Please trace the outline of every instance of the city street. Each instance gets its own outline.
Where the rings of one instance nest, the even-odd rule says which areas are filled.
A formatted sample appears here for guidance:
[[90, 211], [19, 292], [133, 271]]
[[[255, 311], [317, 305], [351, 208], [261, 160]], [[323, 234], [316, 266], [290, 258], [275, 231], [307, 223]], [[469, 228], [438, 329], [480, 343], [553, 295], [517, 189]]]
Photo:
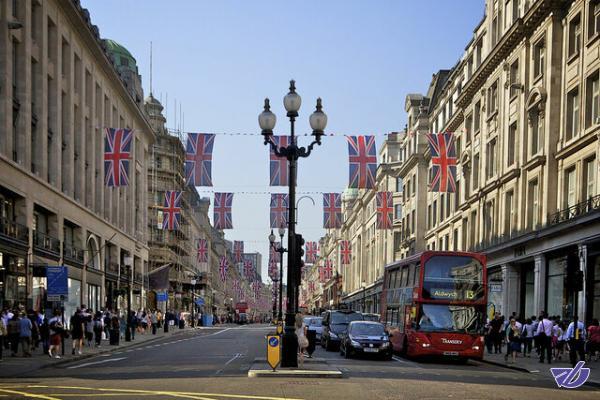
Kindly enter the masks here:
[[[28, 375], [0, 380], [0, 398], [17, 398], [34, 397], [48, 399], [117, 397], [122, 398], [179, 398], [202, 399], [237, 398], [256, 399], [349, 399], [508, 398], [547, 399], [558, 398], [563, 394], [550, 379], [477, 362], [460, 365], [454, 363], [416, 362], [396, 357], [391, 361], [352, 359], [346, 360], [336, 352], [326, 352], [318, 346], [315, 356], [325, 358], [329, 364], [344, 372], [344, 379], [338, 380], [327, 379], [247, 378], [247, 372], [255, 357], [265, 357], [264, 336], [272, 328], [262, 325], [241, 326], [231, 326], [220, 329], [196, 331], [158, 341], [148, 346], [123, 351], [119, 350], [111, 354], [38, 370]], [[597, 389], [586, 387], [568, 392], [570, 399], [598, 398]]]

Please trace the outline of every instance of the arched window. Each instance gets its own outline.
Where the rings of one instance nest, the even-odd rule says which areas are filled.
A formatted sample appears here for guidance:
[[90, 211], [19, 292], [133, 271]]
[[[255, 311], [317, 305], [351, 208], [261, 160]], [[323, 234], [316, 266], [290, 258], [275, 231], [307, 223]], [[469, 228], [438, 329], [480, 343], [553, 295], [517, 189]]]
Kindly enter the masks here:
[[544, 130], [545, 122], [545, 113], [546, 91], [542, 88], [535, 87], [530, 93], [527, 102], [528, 128], [527, 146], [527, 155], [530, 157], [536, 155], [543, 149], [545, 134]]
[[94, 269], [100, 269], [100, 255], [98, 250], [98, 246], [96, 240], [94, 236], [88, 237], [86, 250], [87, 254], [87, 267]]

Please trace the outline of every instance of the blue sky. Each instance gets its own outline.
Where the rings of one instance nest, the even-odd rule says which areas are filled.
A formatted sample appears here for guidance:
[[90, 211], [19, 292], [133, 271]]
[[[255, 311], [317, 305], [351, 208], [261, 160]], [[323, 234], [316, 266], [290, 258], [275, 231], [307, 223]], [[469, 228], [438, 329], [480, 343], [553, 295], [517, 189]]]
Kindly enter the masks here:
[[[282, 99], [287, 92], [290, 79], [294, 78], [303, 102], [297, 124], [297, 132], [309, 132], [308, 116], [314, 109], [316, 97], [322, 97], [324, 110], [329, 118], [327, 132], [341, 135], [358, 134], [377, 134], [377, 145], [381, 144], [385, 133], [402, 130], [406, 121], [404, 100], [407, 93], [425, 93], [433, 73], [440, 69], [451, 68], [461, 56], [484, 12], [484, 0], [308, 1], [231, 1], [83, 0], [82, 5], [90, 10], [92, 22], [99, 26], [101, 37], [113, 39], [128, 48], [136, 58], [146, 95], [149, 91], [150, 41], [153, 45], [153, 94], [165, 104], [168, 127], [175, 127], [175, 98], [185, 114], [184, 130], [194, 132], [260, 133], [257, 121], [265, 97], [270, 97], [273, 112], [278, 116], [276, 134], [289, 134], [289, 123], [285, 117]], [[250, 192], [286, 192], [285, 188], [269, 188], [268, 151], [258, 136], [217, 136], [213, 155], [213, 188], [198, 188], [201, 195], [212, 197], [212, 191]], [[347, 147], [343, 136], [326, 137], [310, 158], [300, 160], [298, 192], [343, 191], [348, 179]], [[235, 229], [226, 232], [226, 239], [246, 241], [245, 250], [263, 252], [263, 277], [266, 277], [266, 259], [268, 254], [269, 194], [235, 193], [234, 198], [233, 221]], [[315, 207], [308, 201], [300, 202], [298, 230], [308, 240], [316, 240], [324, 234], [322, 224], [321, 195], [314, 194]]]

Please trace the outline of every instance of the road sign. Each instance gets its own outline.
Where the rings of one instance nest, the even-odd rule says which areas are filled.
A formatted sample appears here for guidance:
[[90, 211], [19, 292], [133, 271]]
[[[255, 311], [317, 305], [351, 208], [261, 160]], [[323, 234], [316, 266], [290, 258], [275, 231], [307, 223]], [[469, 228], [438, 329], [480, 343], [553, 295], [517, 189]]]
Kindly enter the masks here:
[[267, 361], [270, 366], [274, 371], [279, 364], [281, 359], [281, 343], [280, 336], [276, 335], [267, 335]]
[[60, 301], [65, 298], [68, 298], [68, 271], [66, 266], [46, 266], [47, 288], [47, 297], [48, 301]]
[[156, 301], [167, 301], [168, 297], [167, 293], [165, 292], [157, 292], [156, 295]]
[[205, 304], [205, 300], [201, 297], [197, 297], [195, 301], [196, 305], [201, 306], [203, 306]]

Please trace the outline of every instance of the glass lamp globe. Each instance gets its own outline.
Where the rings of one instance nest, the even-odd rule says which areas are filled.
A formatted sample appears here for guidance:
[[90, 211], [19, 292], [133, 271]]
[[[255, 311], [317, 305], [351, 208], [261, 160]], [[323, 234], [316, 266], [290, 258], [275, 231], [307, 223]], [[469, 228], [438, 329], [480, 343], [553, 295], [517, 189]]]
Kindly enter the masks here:
[[268, 97], [267, 99], [266, 97], [264, 106], [264, 110], [258, 117], [258, 121], [263, 135], [272, 135], [276, 122], [276, 118], [275, 114], [270, 111], [270, 106]]
[[320, 136], [324, 134], [324, 130], [327, 124], [327, 116], [322, 110], [321, 98], [318, 98], [317, 101], [316, 110], [311, 114], [309, 119], [310, 125], [313, 130], [313, 135], [320, 139]]
[[288, 112], [288, 116], [297, 116], [301, 105], [301, 97], [296, 93], [295, 88], [295, 81], [291, 79], [290, 84], [290, 92], [285, 96], [283, 100], [284, 106], [287, 112]]

